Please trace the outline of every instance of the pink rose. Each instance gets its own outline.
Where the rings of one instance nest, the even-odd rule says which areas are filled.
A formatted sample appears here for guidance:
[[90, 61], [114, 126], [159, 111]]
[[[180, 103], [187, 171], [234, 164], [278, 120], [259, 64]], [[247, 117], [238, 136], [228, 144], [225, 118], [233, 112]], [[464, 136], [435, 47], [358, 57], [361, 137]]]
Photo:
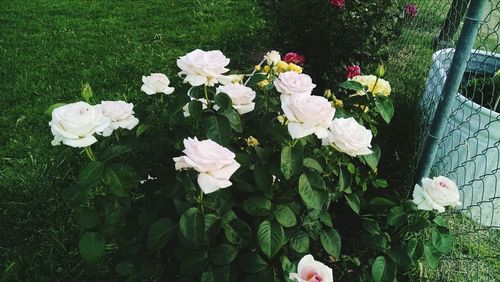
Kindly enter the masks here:
[[360, 67], [355, 65], [351, 65], [346, 67], [346, 77], [347, 79], [351, 79], [357, 76], [361, 75], [361, 71]]
[[283, 57], [283, 61], [284, 61], [287, 63], [291, 63], [300, 65], [304, 64], [305, 59], [303, 55], [299, 55], [298, 53], [293, 52], [289, 52]]
[[335, 7], [342, 8], [345, 6], [345, 0], [330, 0], [330, 4]]

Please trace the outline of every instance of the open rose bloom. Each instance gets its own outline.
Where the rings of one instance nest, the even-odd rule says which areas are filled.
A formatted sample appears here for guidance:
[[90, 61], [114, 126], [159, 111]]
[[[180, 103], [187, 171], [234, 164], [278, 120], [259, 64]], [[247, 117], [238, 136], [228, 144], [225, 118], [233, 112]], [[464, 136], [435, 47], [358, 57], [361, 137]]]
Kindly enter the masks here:
[[197, 181], [202, 191], [206, 194], [214, 192], [222, 188], [226, 188], [232, 185], [231, 181], [228, 180], [234, 172], [240, 167], [239, 163], [235, 161], [235, 154], [226, 148], [209, 139], [200, 141], [196, 137], [184, 139], [184, 143], [185, 149], [183, 150], [184, 156], [177, 157], [173, 159], [175, 163], [175, 169], [178, 170], [191, 168], [199, 172]]
[[218, 93], [226, 93], [231, 99], [233, 108], [241, 115], [248, 113], [254, 110], [256, 104], [252, 101], [256, 98], [256, 92], [250, 88], [246, 86], [239, 84], [227, 84], [229, 85], [219, 86], [216, 91]]
[[110, 119], [110, 123], [108, 127], [103, 131], [103, 136], [109, 136], [115, 129], [121, 128], [130, 130], [134, 128], [140, 121], [134, 116], [133, 105], [132, 103], [127, 103], [123, 101], [102, 101], [99, 106], [104, 116], [108, 117]]
[[439, 176], [433, 179], [427, 178], [422, 178], [422, 187], [419, 184], [415, 185], [413, 196], [413, 201], [417, 206], [418, 209], [425, 210], [436, 210], [439, 212], [445, 212], [445, 206], [456, 207], [461, 205], [459, 193], [457, 185], [453, 181], [446, 177], [442, 176]]
[[274, 82], [274, 84], [278, 92], [282, 95], [310, 95], [316, 86], [312, 81], [311, 76], [304, 74], [300, 74], [296, 72], [292, 71], [281, 73], [278, 77]]
[[198, 86], [202, 85], [213, 86], [219, 82], [219, 78], [225, 73], [230, 70], [225, 67], [229, 64], [230, 60], [224, 56], [222, 52], [218, 50], [208, 51], [197, 49], [181, 57], [177, 61], [177, 65], [181, 70], [179, 75], [184, 77], [184, 81], [194, 86]]
[[332, 121], [329, 127], [328, 136], [322, 140], [323, 145], [332, 145], [340, 151], [354, 157], [361, 155], [367, 155], [372, 154], [371, 148], [372, 132], [358, 123], [354, 118], [350, 117], [351, 118], [337, 118]]
[[327, 266], [321, 262], [314, 260], [314, 257], [309, 254], [303, 257], [299, 262], [298, 266], [297, 273], [289, 273], [289, 279], [293, 281], [304, 282], [333, 282], [333, 274], [332, 269]]
[[92, 106], [84, 102], [79, 102], [75, 103], [69, 104], [57, 108], [52, 111], [52, 119], [49, 123], [54, 139], [51, 145], [60, 145], [61, 143], [73, 147], [87, 147], [98, 141], [93, 134], [101, 134], [110, 124], [110, 119], [104, 115], [100, 108], [96, 106]]

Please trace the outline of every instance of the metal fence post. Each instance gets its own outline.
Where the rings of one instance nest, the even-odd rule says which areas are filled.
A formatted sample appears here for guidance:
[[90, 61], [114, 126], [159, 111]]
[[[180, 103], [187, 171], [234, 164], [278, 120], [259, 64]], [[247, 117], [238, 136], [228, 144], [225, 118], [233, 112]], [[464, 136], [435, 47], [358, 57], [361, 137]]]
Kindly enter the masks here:
[[458, 40], [456, 48], [446, 80], [442, 91], [442, 95], [429, 131], [418, 167], [416, 180], [420, 183], [421, 179], [428, 176], [432, 168], [437, 151], [439, 143], [443, 136], [446, 126], [447, 119], [452, 109], [453, 101], [457, 95], [460, 84], [466, 68], [467, 62], [470, 57], [470, 53], [476, 37], [487, 0], [472, 0], [465, 18], [463, 27]]

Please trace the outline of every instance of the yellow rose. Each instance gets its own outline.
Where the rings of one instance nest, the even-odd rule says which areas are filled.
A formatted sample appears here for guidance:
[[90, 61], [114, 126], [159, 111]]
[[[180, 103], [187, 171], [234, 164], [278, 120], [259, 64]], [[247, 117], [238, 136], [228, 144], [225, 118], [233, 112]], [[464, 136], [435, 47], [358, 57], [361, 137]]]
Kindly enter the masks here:
[[277, 66], [279, 70], [283, 71], [287, 71], [289, 68], [289, 67], [288, 63], [287, 63], [283, 61], [279, 61], [276, 66]]
[[267, 65], [263, 68], [263, 72], [268, 73], [269, 73], [270, 69], [270, 67], [271, 66]]
[[246, 139], [247, 145], [251, 147], [259, 145], [259, 142], [255, 137], [251, 136], [250, 137]]
[[[386, 96], [389, 96], [391, 92], [391, 87], [388, 81], [385, 80], [380, 78], [379, 78], [377, 82], [377, 77], [374, 75], [365, 75], [361, 76], [357, 76], [352, 79], [353, 80], [358, 82], [362, 84], [363, 86], [368, 87], [368, 91], [372, 92], [374, 95], [379, 94]], [[360, 94], [364, 94], [360, 91], [362, 93], [357, 93]], [[375, 85], [376, 80], [377, 84]]]
[[269, 80], [265, 79], [267, 80], [263, 80], [258, 83], [258, 86], [262, 88], [266, 87], [269, 83]]
[[302, 73], [302, 68], [299, 66], [295, 64], [291, 63], [288, 65], [290, 70], [298, 73]]
[[256, 65], [255, 68], [256, 71], [260, 71], [261, 69], [261, 65]]

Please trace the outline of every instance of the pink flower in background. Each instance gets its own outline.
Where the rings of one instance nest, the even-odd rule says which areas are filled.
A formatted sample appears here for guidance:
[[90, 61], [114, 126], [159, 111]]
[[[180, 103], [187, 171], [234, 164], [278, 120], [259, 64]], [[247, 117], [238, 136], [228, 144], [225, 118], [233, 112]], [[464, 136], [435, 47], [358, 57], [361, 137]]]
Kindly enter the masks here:
[[330, 4], [335, 7], [342, 8], [345, 6], [345, 0], [330, 0]]
[[404, 8], [405, 14], [411, 16], [411, 17], [415, 17], [418, 13], [417, 5], [412, 3], [408, 3], [410, 4], [406, 4]]
[[351, 65], [346, 67], [346, 78], [351, 79], [357, 76], [361, 75], [361, 69], [360, 67], [355, 65]]
[[284, 61], [287, 63], [291, 63], [295, 64], [300, 65], [304, 64], [305, 60], [305, 58], [304, 56], [294, 52], [289, 52], [283, 57], [283, 61]]

